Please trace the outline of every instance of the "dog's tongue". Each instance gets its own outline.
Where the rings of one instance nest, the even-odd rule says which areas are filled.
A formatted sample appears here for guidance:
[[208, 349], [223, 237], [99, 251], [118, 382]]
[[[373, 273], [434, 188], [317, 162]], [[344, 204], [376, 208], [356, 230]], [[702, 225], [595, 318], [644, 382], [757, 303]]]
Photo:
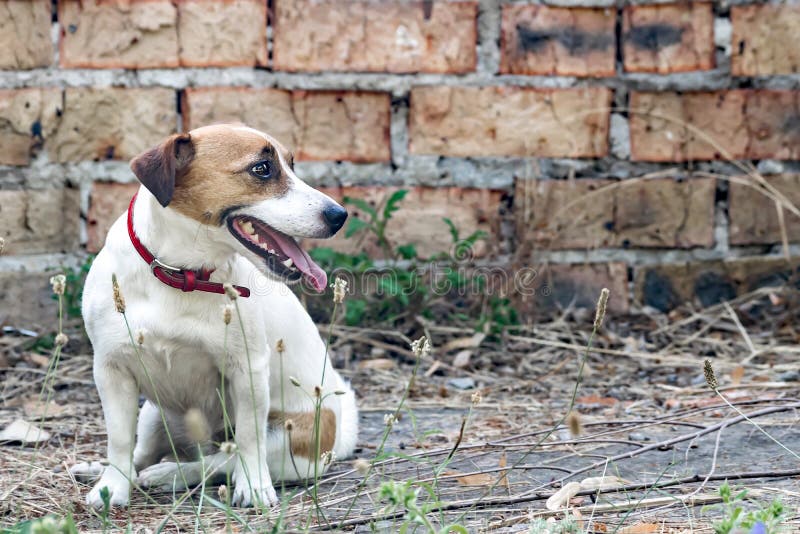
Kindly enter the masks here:
[[327, 275], [325, 271], [311, 259], [307, 252], [301, 249], [294, 239], [279, 232], [273, 232], [272, 235], [284, 254], [292, 259], [295, 267], [301, 271], [309, 283], [319, 292], [323, 292], [327, 285]]

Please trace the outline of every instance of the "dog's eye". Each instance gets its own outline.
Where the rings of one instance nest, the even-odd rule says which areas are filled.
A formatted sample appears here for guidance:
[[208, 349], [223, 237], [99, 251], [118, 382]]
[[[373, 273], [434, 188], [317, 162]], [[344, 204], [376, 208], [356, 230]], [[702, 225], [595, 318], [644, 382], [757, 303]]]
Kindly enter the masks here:
[[249, 172], [254, 176], [261, 179], [267, 179], [271, 177], [272, 173], [272, 169], [270, 163], [266, 161], [264, 161], [256, 164], [252, 167]]

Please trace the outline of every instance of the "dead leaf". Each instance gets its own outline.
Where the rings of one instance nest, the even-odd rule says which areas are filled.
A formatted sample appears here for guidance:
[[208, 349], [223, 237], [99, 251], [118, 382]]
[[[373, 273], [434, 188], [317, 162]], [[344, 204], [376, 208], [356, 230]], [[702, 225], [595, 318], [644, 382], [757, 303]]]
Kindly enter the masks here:
[[26, 444], [41, 442], [46, 441], [50, 438], [50, 434], [46, 431], [35, 426], [21, 419], [17, 419], [0, 432], [0, 442], [18, 442]]
[[576, 399], [577, 404], [580, 404], [592, 406], [613, 406], [617, 404], [618, 400], [614, 398], [608, 397], [601, 397], [595, 394], [582, 397]]
[[396, 368], [396, 363], [394, 360], [386, 358], [373, 358], [375, 359], [364, 360], [358, 363], [358, 368], [362, 370], [388, 370]]
[[[498, 485], [502, 484], [508, 489], [510, 490], [510, 482], [507, 476], [508, 472], [504, 470], [500, 472], [502, 473], [499, 479]], [[502, 452], [500, 459], [498, 464], [500, 468], [505, 468], [507, 465], [507, 460], [506, 453]]]
[[469, 366], [471, 356], [474, 351], [466, 349], [457, 352], [453, 360], [453, 366], [457, 368], [463, 368]]
[[650, 523], [638, 523], [633, 525], [623, 528], [619, 530], [619, 534], [648, 534], [660, 531], [659, 530], [659, 525]]
[[458, 349], [477, 348], [485, 338], [487, 334], [478, 332], [471, 336], [462, 338], [457, 338], [450, 341], [441, 347], [441, 352], [446, 352]]
[[467, 486], [490, 486], [494, 484], [496, 480], [495, 477], [487, 473], [482, 473], [463, 475], [457, 471], [446, 471], [444, 474], [448, 476], [455, 476], [458, 483]]
[[577, 482], [570, 482], [562, 487], [559, 491], [552, 495], [546, 502], [546, 508], [551, 511], [557, 511], [562, 508], [565, 504], [581, 490], [581, 485]]
[[25, 357], [29, 362], [39, 367], [44, 368], [48, 368], [50, 364], [50, 358], [46, 356], [34, 353], [28, 353]]
[[744, 367], [740, 365], [733, 369], [730, 374], [731, 381], [734, 386], [738, 386], [741, 382], [745, 371]]
[[33, 419], [38, 419], [50, 417], [55, 417], [61, 415], [64, 411], [66, 407], [59, 405], [53, 401], [47, 402], [34, 398], [33, 398], [24, 402], [23, 407], [24, 412], [27, 417]]

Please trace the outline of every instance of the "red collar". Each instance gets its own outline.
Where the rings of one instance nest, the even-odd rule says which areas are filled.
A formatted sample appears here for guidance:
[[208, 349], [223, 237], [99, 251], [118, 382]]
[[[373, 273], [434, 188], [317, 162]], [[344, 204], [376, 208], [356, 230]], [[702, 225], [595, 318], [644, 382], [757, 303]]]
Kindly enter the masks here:
[[[176, 268], [165, 264], [160, 261], [143, 245], [134, 231], [133, 222], [133, 216], [134, 204], [137, 196], [135, 193], [128, 208], [127, 223], [128, 234], [133, 245], [140, 256], [149, 266], [155, 277], [168, 286], [187, 292], [197, 291], [221, 294], [226, 293], [222, 283], [208, 281], [213, 270], [202, 269], [198, 271]], [[248, 288], [240, 286], [233, 286], [243, 298], [249, 297], [250, 293]]]

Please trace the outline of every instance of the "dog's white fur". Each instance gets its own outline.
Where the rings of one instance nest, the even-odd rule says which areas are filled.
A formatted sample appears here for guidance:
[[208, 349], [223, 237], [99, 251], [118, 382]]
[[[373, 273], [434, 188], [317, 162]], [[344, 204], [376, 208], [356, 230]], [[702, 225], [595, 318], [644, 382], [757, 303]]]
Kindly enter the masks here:
[[[87, 497], [87, 503], [102, 508], [101, 488], [109, 488], [111, 505], [127, 505], [133, 480], [144, 487], [193, 485], [210, 472], [230, 472], [235, 480], [231, 501], [236, 505], [277, 503], [273, 480], [302, 478], [314, 473], [313, 460], [301, 457], [290, 458], [283, 424], [267, 428], [268, 411], [314, 412], [314, 386], [319, 384], [326, 364], [322, 394], [345, 393], [326, 396], [323, 405], [336, 415], [334, 457], [345, 458], [353, 452], [357, 433], [357, 413], [353, 391], [333, 368], [315, 325], [288, 286], [264, 273], [263, 260], [240, 244], [225, 226], [205, 225], [161, 204], [143, 185], [135, 202], [134, 227], [139, 238], [159, 260], [169, 265], [191, 268], [214, 266], [211, 281], [249, 286], [252, 296], [236, 300], [239, 312], [226, 331], [221, 308], [230, 301], [225, 295], [198, 292], [186, 293], [160, 283], [130, 243], [124, 213], [113, 226], [88, 275], [83, 296], [83, 317], [94, 351], [94, 377], [101, 399], [107, 428], [109, 464]], [[252, 215], [293, 236], [326, 236], [319, 210], [334, 201], [299, 180], [280, 155], [281, 163], [291, 182], [286, 194], [242, 208], [239, 213]], [[223, 430], [220, 394], [223, 373], [228, 414], [235, 431], [236, 455], [212, 451], [207, 442], [203, 462], [160, 462], [164, 456], [173, 456], [157, 404], [162, 407], [172, 441], [181, 454], [197, 450], [188, 437], [183, 418], [188, 409], [199, 409], [217, 435]], [[126, 303], [126, 316], [134, 336], [142, 332], [144, 342], [136, 351], [122, 314], [116, 312], [112, 294], [112, 273], [116, 274]], [[286, 350], [280, 355], [275, 346], [281, 339]], [[148, 401], [138, 410], [140, 392]], [[293, 386], [288, 377], [295, 377], [302, 387]], [[74, 472], [91, 470], [85, 463]]]

